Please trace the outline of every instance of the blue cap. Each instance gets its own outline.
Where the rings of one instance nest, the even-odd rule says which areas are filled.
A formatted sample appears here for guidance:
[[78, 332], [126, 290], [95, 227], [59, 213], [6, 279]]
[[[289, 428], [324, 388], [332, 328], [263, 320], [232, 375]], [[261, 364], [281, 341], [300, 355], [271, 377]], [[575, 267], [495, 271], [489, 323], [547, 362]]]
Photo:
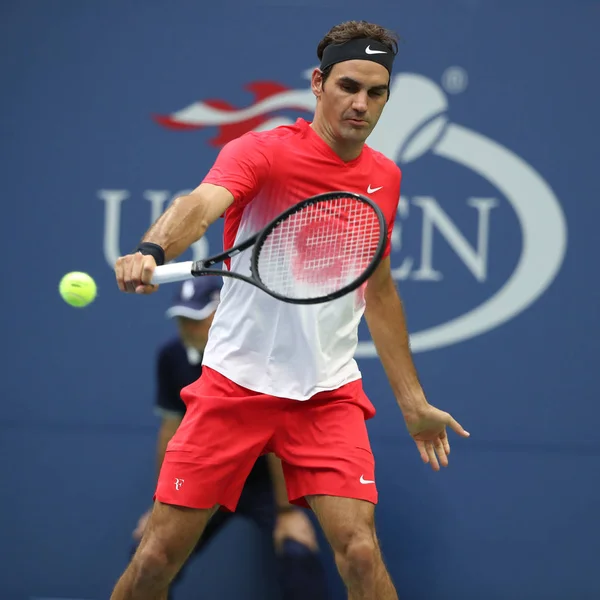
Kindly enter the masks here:
[[219, 302], [220, 292], [222, 285], [222, 277], [214, 275], [208, 275], [195, 278], [184, 282], [179, 289], [172, 305], [166, 312], [167, 319], [179, 316], [185, 317], [196, 320], [202, 320], [210, 316], [216, 309]]

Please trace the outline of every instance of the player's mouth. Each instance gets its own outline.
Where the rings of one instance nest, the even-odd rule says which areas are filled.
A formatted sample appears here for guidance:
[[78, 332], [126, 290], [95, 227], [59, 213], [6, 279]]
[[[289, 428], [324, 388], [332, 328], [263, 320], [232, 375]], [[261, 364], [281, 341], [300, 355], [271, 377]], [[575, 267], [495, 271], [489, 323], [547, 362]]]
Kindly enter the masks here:
[[357, 118], [348, 118], [344, 120], [354, 126], [365, 126], [369, 124], [366, 120]]

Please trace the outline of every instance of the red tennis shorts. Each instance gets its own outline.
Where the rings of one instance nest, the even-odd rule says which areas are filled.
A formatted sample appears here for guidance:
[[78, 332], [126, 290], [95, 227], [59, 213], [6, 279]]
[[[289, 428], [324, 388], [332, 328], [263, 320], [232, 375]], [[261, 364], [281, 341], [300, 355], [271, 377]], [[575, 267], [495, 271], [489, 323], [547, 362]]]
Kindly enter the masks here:
[[365, 421], [375, 415], [375, 409], [365, 394], [360, 379], [334, 390], [318, 393], [306, 402], [269, 396], [241, 387], [214, 370], [204, 366], [200, 379], [181, 390], [181, 396], [187, 408], [183, 421], [168, 445], [158, 481], [155, 497], [160, 502], [194, 508], [210, 508], [217, 505], [234, 512], [247, 478], [259, 455], [274, 452], [282, 461], [289, 501], [302, 506], [308, 506], [304, 497], [311, 495], [329, 495], [365, 500], [376, 504], [378, 497], [374, 473], [375, 466]]

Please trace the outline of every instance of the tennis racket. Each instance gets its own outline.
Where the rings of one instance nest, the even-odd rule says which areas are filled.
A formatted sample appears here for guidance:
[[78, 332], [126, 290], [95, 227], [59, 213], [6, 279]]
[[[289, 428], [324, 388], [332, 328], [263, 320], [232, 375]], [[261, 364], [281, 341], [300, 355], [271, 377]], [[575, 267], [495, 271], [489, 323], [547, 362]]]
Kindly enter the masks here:
[[[153, 284], [169, 283], [207, 275], [218, 275], [242, 280], [259, 288], [273, 297], [285, 302], [296, 304], [316, 304], [336, 299], [360, 287], [373, 272], [383, 257], [387, 235], [387, 224], [380, 208], [370, 198], [351, 192], [338, 191], [317, 195], [297, 203], [275, 218], [260, 231], [223, 253], [198, 261], [177, 262], [156, 267], [152, 280]], [[250, 262], [250, 277], [231, 271], [211, 268], [216, 264], [231, 258], [251, 247], [252, 251]]]

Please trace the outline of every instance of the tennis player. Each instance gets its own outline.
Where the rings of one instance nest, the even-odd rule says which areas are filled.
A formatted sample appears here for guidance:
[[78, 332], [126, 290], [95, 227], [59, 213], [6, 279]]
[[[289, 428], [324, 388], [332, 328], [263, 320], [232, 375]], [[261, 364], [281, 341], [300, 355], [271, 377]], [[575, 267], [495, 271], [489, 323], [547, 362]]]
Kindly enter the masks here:
[[[374, 524], [374, 510], [378, 499], [373, 458], [365, 422], [376, 413], [361, 384], [361, 373], [353, 357], [357, 343], [357, 329], [363, 313], [395, 397], [422, 460], [436, 470], [447, 465], [450, 448], [446, 427], [465, 437], [469, 435], [451, 415], [429, 404], [418, 378], [411, 355], [403, 308], [391, 275], [388, 238], [385, 257], [362, 289], [332, 302], [307, 307], [280, 302], [246, 282], [226, 278], [204, 355], [202, 377], [181, 392], [188, 411], [167, 449], [156, 490], [154, 507], [139, 548], [113, 590], [112, 600], [164, 600], [169, 585], [192, 550], [212, 514], [218, 509], [234, 511], [246, 478], [259, 454], [272, 451], [282, 460], [289, 501], [313, 509], [328, 540], [350, 599], [391, 600], [398, 597], [381, 555]], [[388, 100], [393, 62], [397, 52], [397, 35], [374, 23], [351, 21], [334, 26], [317, 45], [320, 66], [312, 73], [312, 88], [317, 101], [313, 122], [298, 119], [294, 125], [246, 134], [226, 145], [202, 182], [190, 195], [179, 197], [151, 227], [135, 253], [119, 258], [115, 266], [118, 288], [125, 292], [147, 294], [157, 289], [150, 284], [155, 267], [178, 256], [203, 235], [212, 223], [224, 214], [224, 244], [227, 249], [261, 228], [274, 216], [301, 199], [323, 192], [345, 190], [369, 195], [384, 211], [391, 235], [399, 200], [401, 172], [394, 163], [365, 144]], [[230, 259], [229, 269], [249, 273], [249, 250]]]
[[[262, 534], [272, 539], [276, 556], [274, 574], [279, 584], [282, 600], [327, 600], [328, 594], [325, 573], [319, 556], [316, 535], [312, 524], [303, 508], [289, 504], [280, 460], [271, 453], [259, 457], [246, 480], [235, 513], [220, 510], [210, 520], [193, 551], [193, 556], [198, 556], [205, 551], [234, 515], [247, 519], [255, 524]], [[186, 407], [180, 396], [180, 390], [199, 378], [202, 370], [201, 362], [210, 327], [218, 304], [222, 279], [218, 277], [206, 277], [184, 282], [178, 287], [174, 301], [165, 314], [177, 323], [178, 334], [160, 346], [156, 363], [156, 381], [155, 412], [161, 419], [156, 450], [159, 474], [168, 443], [177, 430], [186, 412]], [[151, 508], [141, 516], [133, 535], [135, 542], [132, 555], [142, 537], [151, 513]], [[181, 582], [189, 562], [178, 573], [171, 587], [169, 598], [174, 597], [175, 584]]]

